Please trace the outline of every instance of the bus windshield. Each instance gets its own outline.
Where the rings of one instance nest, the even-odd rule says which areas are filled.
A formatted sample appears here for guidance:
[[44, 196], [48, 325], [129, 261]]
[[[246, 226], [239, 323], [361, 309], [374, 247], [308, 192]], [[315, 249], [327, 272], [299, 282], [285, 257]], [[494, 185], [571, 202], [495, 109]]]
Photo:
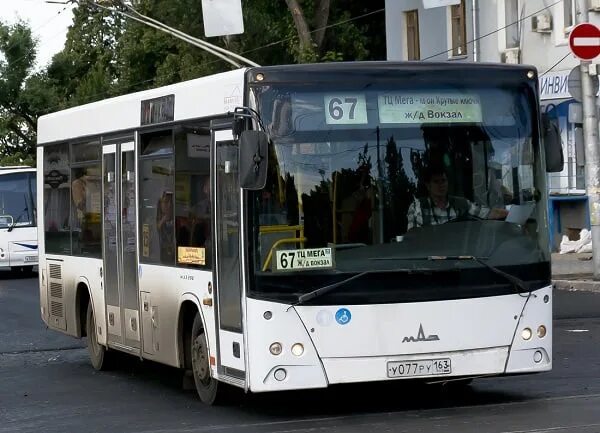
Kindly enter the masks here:
[[354, 274], [367, 273], [323, 297], [319, 302], [371, 303], [461, 298], [514, 292], [511, 284], [478, 262], [476, 258], [530, 283], [533, 290], [548, 283], [548, 240], [538, 227], [545, 222], [545, 175], [540, 161], [534, 93], [522, 85], [466, 86], [454, 83], [365, 80], [360, 86], [283, 84], [254, 87], [253, 96], [270, 136], [269, 173], [265, 189], [248, 193], [253, 247], [251, 295], [290, 301], [317, 288], [343, 280]]
[[35, 225], [34, 205], [35, 189], [35, 179], [32, 173], [14, 173], [10, 174], [0, 174], [0, 228], [19, 227], [30, 227]]

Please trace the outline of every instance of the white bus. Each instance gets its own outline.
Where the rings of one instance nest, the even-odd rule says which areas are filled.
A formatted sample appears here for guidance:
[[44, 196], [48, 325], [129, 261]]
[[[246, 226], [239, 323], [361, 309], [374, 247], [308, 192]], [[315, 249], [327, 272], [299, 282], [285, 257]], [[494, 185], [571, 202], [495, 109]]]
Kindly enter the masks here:
[[[430, 381], [468, 380], [474, 377], [548, 371], [552, 365], [552, 301], [545, 176], [560, 163], [554, 129], [541, 126], [536, 70], [527, 66], [375, 62], [261, 67], [228, 72], [80, 106], [41, 117], [38, 123], [38, 205], [45, 223], [39, 227], [41, 315], [49, 327], [79, 338], [86, 336], [93, 367], [104, 370], [118, 351], [183, 369], [205, 403], [214, 403], [230, 385], [252, 392], [321, 388], [342, 383], [420, 378]], [[542, 147], [542, 133], [549, 139]]]
[[6, 166], [0, 168], [0, 268], [23, 272], [29, 275], [38, 263], [38, 251], [36, 219], [36, 169], [26, 166]]

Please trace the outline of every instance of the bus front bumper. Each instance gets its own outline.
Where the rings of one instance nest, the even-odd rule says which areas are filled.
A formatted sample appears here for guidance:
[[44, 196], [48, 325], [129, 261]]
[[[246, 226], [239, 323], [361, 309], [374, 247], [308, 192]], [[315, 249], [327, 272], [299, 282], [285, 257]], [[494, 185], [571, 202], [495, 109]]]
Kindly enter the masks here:
[[[269, 302], [253, 300], [248, 302], [248, 316], [257, 318], [248, 332], [249, 342], [249, 389], [254, 392], [325, 387], [332, 384], [410, 379], [419, 379], [432, 382], [450, 380], [457, 378], [540, 372], [552, 370], [552, 287], [545, 287], [526, 296], [515, 294], [497, 297], [410, 304], [343, 306], [309, 306], [293, 307]], [[268, 352], [273, 341], [281, 345], [281, 353], [274, 355]], [[293, 346], [301, 344], [304, 349], [301, 355], [294, 355]], [[266, 321], [262, 316], [268, 310], [273, 317]]]

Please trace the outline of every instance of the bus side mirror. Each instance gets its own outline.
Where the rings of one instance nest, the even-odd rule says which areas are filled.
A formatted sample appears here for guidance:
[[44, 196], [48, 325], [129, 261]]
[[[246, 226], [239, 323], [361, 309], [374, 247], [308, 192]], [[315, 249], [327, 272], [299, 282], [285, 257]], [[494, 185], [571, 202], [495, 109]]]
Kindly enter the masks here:
[[261, 131], [247, 130], [241, 133], [239, 145], [240, 153], [240, 184], [243, 189], [254, 190], [258, 190], [264, 188], [266, 182], [268, 162], [268, 137], [266, 133]]
[[545, 152], [546, 166], [546, 172], [550, 173], [563, 172], [564, 162], [563, 148], [559, 129], [555, 122], [550, 119], [547, 115], [542, 115], [542, 141]]

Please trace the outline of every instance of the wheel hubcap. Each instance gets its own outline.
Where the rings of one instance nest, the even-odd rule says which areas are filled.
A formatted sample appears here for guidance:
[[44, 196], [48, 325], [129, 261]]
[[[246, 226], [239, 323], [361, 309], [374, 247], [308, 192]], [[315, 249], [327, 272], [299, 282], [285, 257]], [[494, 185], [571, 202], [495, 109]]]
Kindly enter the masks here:
[[91, 318], [90, 331], [88, 337], [90, 343], [90, 347], [94, 355], [97, 355], [98, 353], [97, 341], [95, 333], [95, 322], [93, 314]]
[[192, 347], [192, 365], [194, 374], [204, 385], [208, 385], [210, 382], [210, 376], [208, 358], [208, 353], [207, 348], [205, 344], [203, 336], [200, 334], [194, 339]]

